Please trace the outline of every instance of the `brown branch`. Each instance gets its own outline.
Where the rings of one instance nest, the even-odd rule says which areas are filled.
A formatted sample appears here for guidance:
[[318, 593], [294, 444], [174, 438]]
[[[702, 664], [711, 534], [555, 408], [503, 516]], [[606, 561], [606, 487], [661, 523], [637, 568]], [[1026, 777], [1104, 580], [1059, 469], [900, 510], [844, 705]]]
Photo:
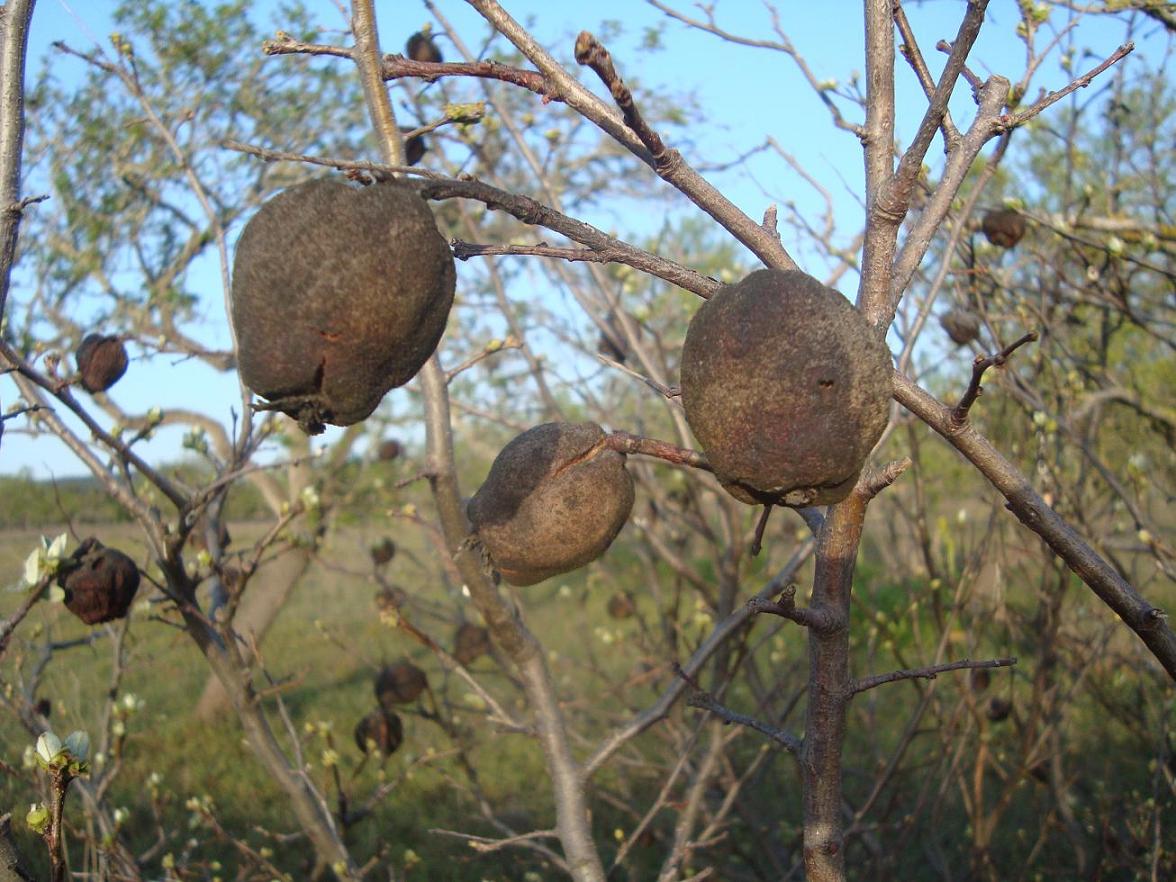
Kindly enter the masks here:
[[28, 614], [42, 596], [52, 577], [44, 577], [30, 588], [20, 605], [7, 619], [0, 623], [0, 658], [2, 658], [15, 630]]
[[1046, 93], [1033, 104], [1019, 113], [1003, 116], [1000, 121], [1003, 130], [1009, 130], [1020, 126], [1078, 89], [1087, 87], [1100, 74], [1135, 50], [1135, 42], [1129, 42], [1120, 46], [1104, 61], [1076, 79], [1059, 91]]
[[659, 440], [633, 435], [625, 432], [617, 431], [609, 434], [605, 440], [606, 446], [615, 451], [628, 454], [640, 454], [655, 457], [676, 464], [709, 471], [713, 471], [704, 454]]
[[965, 669], [987, 669], [1014, 666], [1017, 662], [1015, 656], [995, 659], [974, 661], [966, 659], [954, 662], [935, 665], [918, 669], [900, 670], [858, 679], [851, 684], [847, 694], [852, 696], [884, 684], [909, 679], [935, 679], [939, 673]]
[[609, 52], [589, 31], [580, 31], [575, 44], [575, 57], [578, 64], [590, 67], [606, 86], [623, 115], [625, 123], [637, 136], [649, 151], [659, 173], [675, 158], [666, 148], [660, 137], [649, 125], [636, 105], [631, 92], [615, 69]]
[[373, 174], [409, 173], [423, 179], [413, 182], [424, 198], [438, 200], [463, 198], [481, 202], [492, 209], [505, 211], [528, 225], [545, 227], [608, 257], [609, 261], [631, 266], [707, 299], [723, 286], [720, 282], [668, 259], [653, 255], [634, 245], [613, 237], [590, 225], [562, 213], [529, 197], [513, 194], [476, 180], [461, 180], [444, 178], [425, 170], [370, 162], [335, 159], [267, 149], [229, 140], [222, 143], [225, 148], [257, 156], [267, 161], [288, 161], [303, 162], [345, 170], [367, 171]]
[[750, 555], [754, 557], [758, 555], [762, 549], [762, 543], [769, 518], [774, 506], [768, 502], [764, 507], [756, 526], [752, 541], [749, 548]]
[[1037, 340], [1039, 335], [1035, 332], [1029, 332], [993, 356], [977, 356], [973, 363], [971, 380], [968, 387], [951, 413], [951, 424], [957, 431], [966, 424], [970, 409], [982, 392], [981, 379], [989, 367], [1002, 367], [1012, 353], [1022, 346]]
[[705, 710], [721, 718], [725, 723], [743, 726], [767, 736], [794, 755], [799, 755], [803, 748], [802, 739], [778, 727], [735, 711], [720, 702], [707, 692], [696, 689], [687, 698], [687, 705]]
[[[900, 2], [895, 2], [893, 16], [903, 42], [900, 46], [899, 50], [913, 70], [927, 98], [931, 99], [935, 92], [935, 84], [919, 46], [912, 27]], [[941, 125], [948, 153], [960, 138], [960, 134], [951, 117], [950, 111], [945, 108]]]
[[788, 619], [800, 625], [819, 631], [831, 631], [843, 624], [840, 617], [831, 608], [819, 605], [804, 607], [797, 607], [795, 599], [796, 585], [788, 585], [775, 601], [759, 596], [753, 597], [747, 604], [748, 611], [753, 614], [772, 614]]
[[496, 0], [468, 0], [470, 5], [523, 53], [562, 95], [566, 104], [613, 138], [732, 234], [768, 266], [787, 269], [796, 268], [796, 264], [781, 243], [704, 178], [675, 151], [666, 151], [674, 158], [660, 170], [647, 148], [611, 107], [576, 80]]
[[4, 314], [15, 257], [20, 223], [26, 203], [20, 197], [21, 172], [24, 132], [24, 84], [28, 31], [35, 0], [11, 0], [0, 8], [0, 210], [0, 318]]
[[[736, 609], [725, 619], [717, 624], [684, 665], [675, 667], [683, 671], [683, 675], [673, 680], [653, 705], [641, 712], [606, 738], [584, 764], [583, 773], [586, 780], [600, 769], [608, 759], [628, 741], [645, 731], [666, 716], [676, 700], [688, 686], [688, 677], [698, 672], [712, 655], [729, 639], [741, 631], [753, 614], [747, 605]], [[800, 546], [780, 571], [756, 596], [766, 599], [778, 594], [783, 586], [792, 580], [803, 564], [808, 560], [815, 546], [815, 540], [809, 539]]]

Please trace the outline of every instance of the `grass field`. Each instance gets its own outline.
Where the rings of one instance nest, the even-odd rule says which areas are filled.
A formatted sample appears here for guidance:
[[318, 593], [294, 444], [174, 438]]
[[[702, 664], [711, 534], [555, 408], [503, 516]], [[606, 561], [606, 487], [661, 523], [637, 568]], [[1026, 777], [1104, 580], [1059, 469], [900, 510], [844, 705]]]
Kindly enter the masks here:
[[[501, 837], [479, 812], [479, 797], [517, 831], [550, 828], [555, 821], [541, 753], [529, 737], [495, 731], [471, 689], [402, 631], [379, 620], [368, 548], [385, 533], [375, 521], [335, 529], [264, 644], [264, 671], [256, 681], [290, 756], [297, 748], [308, 774], [334, 804], [338, 795], [324, 751], [334, 751], [352, 810], [384, 784], [388, 792], [376, 811], [347, 831], [348, 842], [360, 858], [380, 854], [410, 880], [501, 880], [554, 878], [557, 874], [534, 852], [515, 850], [483, 854], [437, 829]], [[168, 853], [190, 869], [185, 878], [232, 879], [247, 862], [188, 801], [195, 799], [217, 821], [295, 880], [305, 876], [308, 850], [296, 835], [283, 798], [244, 744], [235, 718], [213, 726], [195, 719], [191, 711], [207, 677], [205, 663], [185, 633], [159, 620], [167, 612], [143, 591], [125, 642], [126, 670], [117, 691], [142, 700], [142, 709], [129, 716], [120, 772], [111, 787], [112, 803], [128, 810], [124, 828], [136, 851], [157, 847], [148, 867], [163, 868]], [[573, 746], [583, 756], [614, 726], [650, 702], [670, 676], [654, 598], [638, 590], [638, 617], [615, 622], [604, 611], [614, 587], [641, 585], [639, 569], [620, 542], [604, 568], [596, 567], [522, 591], [528, 623], [542, 638], [574, 732]], [[43, 646], [93, 636], [93, 642], [53, 653], [33, 696], [52, 701], [51, 724], [61, 734], [84, 727], [96, 737], [111, 684], [115, 627], [85, 628], [59, 605], [39, 604], [25, 623], [0, 667], [11, 708], [41, 662]], [[933, 589], [894, 577], [884, 562], [903, 553], [879, 531], [868, 540], [855, 588], [854, 669], [864, 674], [929, 656], [942, 636], [932, 619]], [[1093, 824], [1112, 810], [1127, 813], [1146, 800], [1153, 766], [1138, 750], [1156, 719], [1114, 718], [1081, 690], [1074, 692], [1061, 735], [1066, 762], [1088, 779], [1077, 814]], [[640, 737], [595, 779], [594, 827], [606, 861], [654, 798], [677, 757], [673, 749], [704, 717], [679, 703], [668, 721]], [[894, 812], [919, 799], [944, 750], [961, 750], [951, 772], [962, 781], [981, 742], [1003, 757], [1028, 749], [1010, 724], [979, 728], [959, 714], [973, 704], [965, 677], [942, 677], [935, 688], [944, 706], [913, 741], [879, 811]], [[446, 584], [434, 550], [415, 533], [401, 530], [386, 580], [407, 591], [406, 614], [442, 645], [450, 645], [457, 609], [471, 614], [457, 587]], [[354, 724], [375, 705], [372, 682], [378, 667], [406, 656], [428, 673], [431, 695], [404, 708], [405, 742], [385, 764], [363, 761], [351, 738]], [[860, 802], [901, 737], [907, 716], [923, 693], [900, 685], [857, 702], [847, 744], [847, 793]], [[745, 795], [747, 807], [724, 848], [729, 866], [751, 868], [763, 823], [799, 844], [800, 799], [791, 765], [777, 752]], [[994, 677], [994, 693], [1023, 697], [1037, 674], [1033, 633], [996, 627], [1005, 643], [988, 643], [991, 596], [948, 632], [950, 655], [1010, 653], [1024, 658], [1019, 670]], [[1029, 855], [1051, 880], [1061, 841], [1038, 848], [1017, 836], [1051, 811], [1051, 791], [1027, 776], [991, 850], [1007, 866], [1023, 865]], [[0, 727], [0, 811], [14, 811], [23, 849], [40, 859], [43, 850], [19, 822], [28, 803], [40, 798], [33, 776], [20, 768], [32, 736], [7, 712]], [[757, 625], [752, 642], [761, 661], [756, 675], [780, 677], [779, 704], [804, 680], [806, 649], [803, 639], [774, 620]], [[972, 832], [952, 781], [945, 781], [937, 798], [941, 803], [916, 838], [965, 863]], [[666, 809], [616, 879], [639, 880], [655, 876], [677, 815]], [[482, 658], [470, 666], [483, 685], [511, 712], [523, 712], [520, 690], [491, 658]], [[0, 572], [17, 579], [23, 559], [46, 530], [0, 533]], [[937, 879], [925, 852], [908, 842], [891, 861], [902, 879]], [[679, 658], [712, 622], [689, 602], [679, 613]], [[100, 540], [146, 559], [130, 524], [93, 529]], [[731, 757], [750, 764], [765, 742], [745, 730], [733, 745]], [[263, 533], [263, 524], [233, 523], [233, 547], [242, 547]], [[1122, 674], [1093, 668], [1082, 673], [1082, 688], [1122, 681]], [[734, 706], [751, 706], [742, 673], [726, 696]], [[789, 551], [782, 546], [755, 567], [764, 574]], [[1009, 593], [1010, 616], [1030, 607], [1028, 597]], [[0, 616], [17, 604], [20, 593], [0, 593]], [[781, 724], [802, 725], [802, 696]], [[989, 594], [1000, 587], [990, 572], [977, 580]], [[85, 824], [79, 799], [69, 805], [72, 822]], [[1111, 630], [1113, 646], [1130, 646], [1133, 637]], [[1165, 797], [1165, 811], [1176, 829], [1176, 806]], [[1141, 714], [1153, 713], [1140, 685]]]

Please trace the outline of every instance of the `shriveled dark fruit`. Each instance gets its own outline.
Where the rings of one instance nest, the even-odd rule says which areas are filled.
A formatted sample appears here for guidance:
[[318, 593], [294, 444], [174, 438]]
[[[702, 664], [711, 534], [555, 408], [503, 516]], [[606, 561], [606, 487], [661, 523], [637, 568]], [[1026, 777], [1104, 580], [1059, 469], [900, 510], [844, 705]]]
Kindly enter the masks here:
[[995, 722], [1004, 721], [1010, 716], [1012, 709], [1012, 703], [1007, 699], [997, 696], [993, 696], [989, 701], [986, 711], [986, 715], [988, 719]]
[[632, 617], [636, 611], [636, 606], [633, 596], [626, 592], [617, 592], [608, 600], [607, 611], [610, 617], [620, 620]]
[[399, 716], [394, 712], [378, 707], [361, 719], [354, 730], [355, 743], [362, 752], [366, 754], [374, 750], [386, 757], [396, 751], [403, 741], [403, 725]]
[[408, 661], [401, 661], [381, 669], [375, 684], [375, 690], [378, 701], [383, 708], [390, 710], [396, 704], [409, 703], [417, 699], [427, 687], [427, 677], [423, 671]]
[[892, 361], [888, 348], [863, 317], [842, 295], [802, 272], [769, 269], [755, 272], [737, 284], [722, 288], [696, 312], [688, 328], [681, 357], [681, 389], [686, 418], [720, 481], [732, 495], [743, 502], [800, 506], [833, 504], [848, 496], [872, 448], [887, 424], [891, 394]]
[[483, 655], [488, 654], [491, 648], [489, 633], [484, 627], [467, 622], [460, 625], [455, 635], [453, 657], [465, 667]]
[[[605, 321], [606, 328], [601, 332], [597, 346], [597, 353], [623, 365], [631, 353], [631, 347], [624, 333], [622, 326], [615, 313], [611, 313]], [[642, 337], [641, 326], [635, 323], [638, 338]]]
[[374, 545], [370, 549], [370, 555], [373, 562], [376, 566], [382, 566], [387, 564], [394, 558], [396, 551], [395, 543], [389, 538], [385, 537], [382, 541]]
[[230, 308], [237, 338], [239, 367], [246, 386], [295, 419], [310, 435], [323, 431], [324, 424], [349, 425], [368, 417], [389, 390], [410, 380], [432, 353], [444, 331], [456, 284], [452, 250], [437, 229], [430, 208], [411, 187], [394, 181], [360, 188], [330, 180], [315, 180], [292, 187], [266, 202], [245, 227], [236, 250]]
[[83, 541], [70, 557], [61, 562], [56, 580], [65, 593], [65, 606], [86, 624], [93, 625], [125, 617], [139, 586], [140, 574], [135, 562], [122, 552], [102, 545], [97, 539], [90, 538]]
[[406, 44], [406, 54], [412, 61], [431, 63], [440, 63], [444, 60], [442, 54], [431, 37], [423, 32], [416, 32], [409, 37]]
[[969, 310], [954, 308], [940, 317], [941, 326], [956, 345], [965, 345], [977, 339], [979, 335], [981, 324], [979, 316]]
[[47, 719], [50, 717], [52, 710], [52, 704], [50, 700], [46, 698], [41, 698], [36, 701], [34, 708], [37, 714]]
[[129, 364], [127, 352], [120, 338], [116, 336], [93, 334], [87, 334], [74, 354], [83, 389], [93, 394], [106, 391], [114, 385], [125, 373]]
[[1025, 233], [1027, 225], [1025, 217], [1013, 209], [1001, 209], [986, 212], [982, 219], [981, 228], [989, 242], [1001, 248], [1012, 248], [1021, 240]]
[[634, 499], [633, 481], [625, 468], [625, 456], [604, 446], [604, 431], [595, 423], [547, 423], [528, 430], [511, 441], [497, 456], [486, 480], [468, 504], [467, 511], [473, 530], [491, 564], [510, 584], [523, 587], [583, 566], [602, 555], [627, 521]]
[[[408, 166], [414, 166], [418, 164], [428, 150], [427, 143], [422, 135], [415, 135], [405, 139], [404, 145], [405, 155], [405, 161]], [[401, 133], [407, 133], [414, 130], [412, 127], [408, 127], [400, 126]]]
[[392, 439], [381, 441], [377, 449], [377, 458], [382, 461], [391, 461], [396, 459], [402, 454], [403, 450], [402, 446], [399, 441]]

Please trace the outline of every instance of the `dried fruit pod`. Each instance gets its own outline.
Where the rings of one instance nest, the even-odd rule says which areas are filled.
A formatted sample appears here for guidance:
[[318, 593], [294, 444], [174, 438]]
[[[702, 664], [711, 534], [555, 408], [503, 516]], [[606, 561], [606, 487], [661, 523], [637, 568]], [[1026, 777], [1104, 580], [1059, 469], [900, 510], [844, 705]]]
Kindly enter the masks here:
[[[404, 139], [405, 163], [409, 166], [414, 166], [418, 164], [428, 150], [427, 143], [422, 135], [415, 135]], [[415, 130], [411, 127], [401, 126], [400, 129], [403, 135]]]
[[487, 478], [468, 504], [467, 512], [475, 534], [491, 564], [511, 585], [526, 586], [585, 565], [604, 553], [627, 520], [634, 500], [633, 480], [625, 468], [625, 456], [604, 446], [604, 431], [595, 423], [546, 423], [518, 435], [497, 455]]
[[607, 611], [609, 616], [615, 619], [622, 620], [632, 617], [636, 611], [636, 605], [633, 596], [627, 592], [617, 592], [608, 600]]
[[[597, 353], [623, 365], [631, 353], [631, 347], [616, 314], [611, 312], [605, 321], [606, 328], [601, 332], [597, 346]], [[643, 335], [640, 324], [635, 324], [637, 336], [639, 340]]]
[[1004, 721], [1010, 716], [1012, 709], [1012, 703], [1007, 699], [997, 696], [992, 696], [989, 701], [986, 711], [986, 715], [989, 720], [996, 722]]
[[399, 441], [392, 439], [388, 439], [381, 442], [377, 449], [377, 458], [382, 461], [391, 461], [396, 459], [401, 456], [403, 449]]
[[858, 310], [836, 291], [800, 271], [757, 270], [738, 284], [723, 288], [700, 308], [689, 325], [682, 352], [681, 385], [686, 418], [722, 484], [740, 501], [798, 506], [832, 504], [847, 497], [888, 420], [892, 369], [890, 351]]
[[410, 380], [434, 351], [444, 330], [454, 293], [455, 275], [452, 252], [437, 228], [428, 204], [410, 187], [396, 181], [358, 188], [330, 180], [315, 180], [292, 187], [266, 202], [246, 226], [238, 243], [233, 273], [231, 309], [242, 379], [250, 389], [296, 420], [310, 435], [323, 431], [324, 424], [349, 425], [368, 417], [389, 390]]
[[374, 750], [386, 757], [396, 751], [403, 741], [403, 725], [399, 716], [394, 712], [378, 707], [362, 718], [356, 726], [354, 732], [355, 743], [362, 752], [367, 754]]
[[491, 646], [489, 634], [486, 628], [467, 622], [460, 625], [455, 634], [453, 656], [462, 666], [467, 666], [480, 657], [490, 652]]
[[427, 678], [424, 672], [406, 659], [381, 669], [375, 683], [375, 692], [380, 705], [389, 711], [396, 704], [409, 703], [416, 700], [427, 687]]
[[990, 674], [988, 670], [983, 668], [980, 668], [971, 670], [970, 677], [970, 686], [973, 692], [979, 693], [988, 689], [990, 684]]
[[406, 54], [412, 61], [431, 63], [439, 63], [443, 62], [443, 56], [430, 35], [423, 32], [416, 32], [409, 37], [406, 43]]
[[93, 625], [125, 617], [137, 591], [140, 580], [139, 570], [132, 559], [118, 550], [105, 547], [94, 537], [83, 541], [71, 556], [61, 563], [56, 580], [65, 593], [65, 606], [86, 624]]
[[965, 345], [978, 339], [981, 325], [979, 316], [969, 310], [958, 308], [954, 308], [940, 317], [940, 325], [956, 345]]
[[386, 536], [382, 541], [372, 546], [370, 550], [370, 554], [373, 564], [377, 566], [382, 566], [387, 564], [394, 558], [396, 551], [395, 542]]
[[75, 359], [83, 388], [92, 394], [106, 391], [114, 385], [126, 372], [129, 362], [125, 346], [119, 337], [110, 335], [88, 334], [84, 338], [75, 353]]
[[1026, 232], [1027, 223], [1025, 217], [1013, 209], [1000, 209], [986, 212], [982, 219], [981, 228], [989, 242], [1001, 248], [1011, 248], [1018, 244]]

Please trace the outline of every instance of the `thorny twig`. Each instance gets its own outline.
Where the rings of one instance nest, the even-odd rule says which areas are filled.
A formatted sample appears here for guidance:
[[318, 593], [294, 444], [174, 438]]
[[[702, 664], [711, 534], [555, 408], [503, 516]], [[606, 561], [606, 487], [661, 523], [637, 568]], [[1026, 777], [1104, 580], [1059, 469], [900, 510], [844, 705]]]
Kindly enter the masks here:
[[968, 387], [951, 413], [951, 424], [958, 429], [966, 424], [970, 409], [982, 392], [981, 379], [989, 367], [1002, 367], [1012, 353], [1022, 346], [1037, 340], [1039, 335], [1035, 332], [1029, 332], [993, 356], [979, 356], [974, 360], [971, 379]]

